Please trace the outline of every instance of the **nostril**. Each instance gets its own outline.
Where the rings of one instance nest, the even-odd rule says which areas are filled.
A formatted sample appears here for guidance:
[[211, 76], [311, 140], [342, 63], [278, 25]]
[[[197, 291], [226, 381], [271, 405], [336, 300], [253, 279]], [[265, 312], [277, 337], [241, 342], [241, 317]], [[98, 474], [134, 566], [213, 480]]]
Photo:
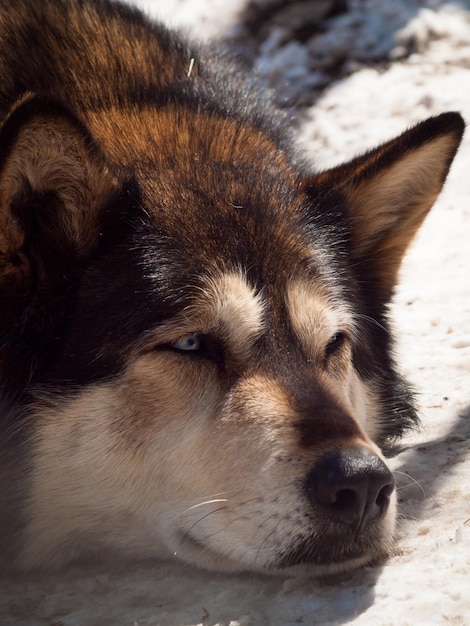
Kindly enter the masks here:
[[306, 490], [309, 498], [314, 506], [320, 506], [330, 519], [349, 525], [357, 527], [363, 527], [373, 520], [377, 520], [384, 516], [388, 508], [391, 496], [394, 490], [394, 480], [392, 474], [385, 464], [379, 457], [366, 447], [358, 447], [330, 453], [321, 459], [308, 474], [306, 482]]
[[342, 512], [354, 511], [358, 505], [358, 495], [354, 490], [350, 489], [340, 489], [336, 494], [336, 498], [332, 505], [337, 511]]
[[392, 477], [392, 482], [388, 483], [380, 489], [377, 495], [376, 501], [376, 505], [381, 509], [386, 509], [389, 504], [391, 496], [394, 490], [394, 481]]

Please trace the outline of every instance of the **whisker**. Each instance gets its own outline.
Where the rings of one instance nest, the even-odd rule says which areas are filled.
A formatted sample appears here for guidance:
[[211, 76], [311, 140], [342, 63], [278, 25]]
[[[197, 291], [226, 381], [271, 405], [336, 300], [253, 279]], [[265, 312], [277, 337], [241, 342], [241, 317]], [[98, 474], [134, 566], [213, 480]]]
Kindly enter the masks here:
[[196, 526], [205, 519], [209, 517], [219, 511], [229, 508], [225, 506], [222, 506], [209, 512], [201, 517], [192, 524], [184, 533], [182, 539], [185, 539], [189, 534], [195, 526]]
[[425, 490], [420, 483], [420, 482], [407, 473], [396, 470], [395, 469], [394, 473], [397, 474], [404, 476], [410, 480], [410, 482], [406, 485], [401, 486], [397, 488], [397, 491], [400, 491], [411, 486], [416, 485], [421, 491], [424, 497], [426, 497], [426, 493]]
[[[219, 534], [226, 531], [228, 526], [246, 518], [246, 514], [240, 514], [226, 521], [225, 525], [217, 530], [206, 535], [206, 539], [210, 539]], [[200, 518], [184, 533], [183, 538], [201, 521], [215, 512], [228, 508], [226, 505], [225, 507], [221, 507], [209, 512], [204, 516]], [[221, 502], [232, 502], [228, 499], [215, 499], [210, 501], [209, 500], [192, 506], [184, 511], [187, 512], [205, 504]], [[250, 503], [258, 501], [258, 496], [250, 499], [241, 501], [236, 504], [244, 506]]]
[[227, 499], [214, 499], [210, 500], [207, 500], [194, 505], [184, 510], [183, 513], [184, 513], [206, 505], [217, 503], [225, 502], [229, 502], [229, 500]]
[[[280, 524], [282, 520], [282, 518], [277, 520], [278, 521], [274, 528], [266, 535], [261, 543], [258, 547], [256, 554], [255, 561], [257, 561], [259, 557], [261, 551], [264, 545], [277, 531]], [[273, 514], [263, 521], [263, 526], [267, 522], [274, 517], [278, 516], [279, 518], [278, 514]]]
[[385, 330], [384, 326], [372, 317], [364, 314], [355, 314], [355, 317], [359, 319], [363, 319], [367, 321], [371, 322], [381, 329], [384, 330]]
[[215, 494], [210, 494], [205, 496], [201, 496], [194, 499], [204, 500], [221, 497], [229, 494], [229, 492], [227, 491], [222, 491], [224, 492], [213, 493]]
[[420, 521], [420, 517], [412, 515], [409, 513], [405, 512], [401, 512], [396, 521], [397, 527], [397, 528], [401, 529], [403, 528], [407, 529], [407, 523], [411, 521], [416, 522]]
[[228, 492], [220, 492], [204, 496], [196, 497], [192, 500], [196, 503], [179, 512], [175, 517], [176, 519], [185, 515], [189, 511], [195, 508], [216, 502], [226, 502], [230, 501], [222, 496], [228, 495]]

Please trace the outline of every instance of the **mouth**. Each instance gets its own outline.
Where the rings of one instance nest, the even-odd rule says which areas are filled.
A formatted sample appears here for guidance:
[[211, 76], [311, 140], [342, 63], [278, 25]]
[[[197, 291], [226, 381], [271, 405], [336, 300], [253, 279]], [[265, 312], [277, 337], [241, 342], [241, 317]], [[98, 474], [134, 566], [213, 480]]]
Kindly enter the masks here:
[[387, 554], [385, 550], [376, 550], [352, 549], [340, 555], [323, 553], [319, 554], [306, 542], [287, 551], [268, 562], [262, 563], [250, 560], [248, 556], [244, 559], [236, 559], [215, 550], [186, 532], [180, 531], [178, 535], [178, 549], [174, 551], [175, 558], [205, 569], [223, 571], [229, 573], [238, 573], [250, 571], [256, 573], [283, 576], [302, 575], [316, 577], [326, 577], [349, 572], [374, 562], [385, 559]]
[[225, 555], [221, 554], [192, 536], [188, 532], [180, 531], [177, 534], [177, 547], [173, 552], [173, 556], [178, 559], [204, 569], [221, 571], [229, 573], [233, 572], [252, 571], [256, 569], [238, 562]]
[[321, 536], [321, 540], [316, 536], [305, 536], [278, 555], [276, 567], [282, 570], [289, 570], [294, 567], [302, 567], [313, 568], [321, 576], [346, 572], [373, 563], [385, 560], [390, 552], [392, 545], [392, 538], [387, 539], [387, 535], [376, 528], [361, 532], [339, 531], [334, 533], [326, 532]]
[[275, 567], [281, 571], [290, 572], [294, 570], [304, 569], [316, 576], [327, 576], [341, 573], [353, 570], [384, 558], [386, 557], [385, 551], [364, 550], [356, 549], [345, 552], [339, 556], [334, 555], [333, 552], [329, 556], [317, 555], [314, 550], [308, 548], [296, 548], [282, 555], [276, 562]]

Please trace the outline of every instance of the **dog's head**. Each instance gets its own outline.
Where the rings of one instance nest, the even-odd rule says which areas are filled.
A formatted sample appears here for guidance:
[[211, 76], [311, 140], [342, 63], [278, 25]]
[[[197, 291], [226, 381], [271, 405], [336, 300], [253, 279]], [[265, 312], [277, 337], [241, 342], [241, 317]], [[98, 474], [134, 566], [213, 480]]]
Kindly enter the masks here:
[[61, 105], [28, 96], [13, 109], [1, 132], [0, 173], [0, 371], [5, 391], [21, 405], [32, 432], [31, 468], [20, 563], [30, 565], [60, 562], [102, 544], [135, 555], [172, 555], [209, 568], [273, 571], [304, 563], [315, 573], [333, 572], [372, 560], [390, 549], [396, 512], [394, 482], [379, 447], [416, 421], [410, 390], [394, 368], [386, 314], [403, 254], [439, 192], [463, 132], [461, 117], [453, 113], [430, 119], [351, 163], [312, 176], [293, 164], [268, 131], [235, 119], [168, 106], [154, 120], [145, 109], [127, 121], [139, 127], [126, 137], [115, 130], [125, 120], [89, 119], [86, 127]]

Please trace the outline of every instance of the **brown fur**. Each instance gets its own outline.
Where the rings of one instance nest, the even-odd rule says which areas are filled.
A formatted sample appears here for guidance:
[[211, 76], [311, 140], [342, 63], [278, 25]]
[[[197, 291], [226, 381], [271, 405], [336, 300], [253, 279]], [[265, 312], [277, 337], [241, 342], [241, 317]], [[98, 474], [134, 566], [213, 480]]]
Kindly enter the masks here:
[[393, 545], [396, 505], [393, 480], [379, 448], [417, 422], [411, 393], [396, 368], [390, 350], [387, 310], [402, 257], [441, 188], [464, 129], [458, 113], [430, 119], [371, 152], [333, 170], [315, 173], [294, 154], [285, 119], [237, 68], [212, 51], [199, 49], [123, 5], [91, 0], [5, 0], [0, 6], [0, 113], [0, 369], [2, 421], [0, 479], [4, 559], [20, 568], [57, 566], [99, 552], [135, 558], [175, 556], [203, 567], [229, 570], [337, 572], [383, 557]]

